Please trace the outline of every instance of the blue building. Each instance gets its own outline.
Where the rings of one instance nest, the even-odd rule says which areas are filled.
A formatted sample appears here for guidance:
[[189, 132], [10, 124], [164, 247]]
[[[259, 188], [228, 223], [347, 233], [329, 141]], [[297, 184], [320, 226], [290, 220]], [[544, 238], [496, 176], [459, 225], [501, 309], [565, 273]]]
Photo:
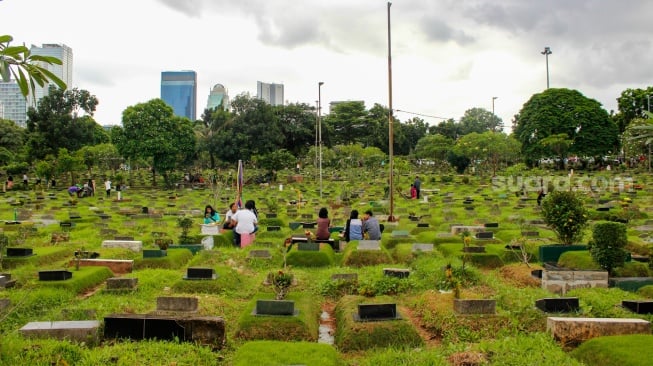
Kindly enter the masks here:
[[196, 120], [197, 90], [197, 76], [195, 71], [165, 71], [161, 73], [161, 99], [173, 108], [175, 115], [188, 118], [192, 121]]

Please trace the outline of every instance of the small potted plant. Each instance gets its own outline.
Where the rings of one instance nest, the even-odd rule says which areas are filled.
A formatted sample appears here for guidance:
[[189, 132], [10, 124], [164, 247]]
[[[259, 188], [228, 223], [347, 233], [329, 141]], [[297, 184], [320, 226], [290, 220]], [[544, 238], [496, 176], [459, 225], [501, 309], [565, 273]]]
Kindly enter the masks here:
[[267, 282], [272, 285], [275, 296], [274, 300], [259, 299], [256, 303], [256, 315], [277, 315], [290, 316], [295, 314], [294, 305], [294, 301], [285, 299], [293, 282], [293, 275], [287, 270], [278, 270], [280, 271], [268, 273]]
[[177, 223], [180, 228], [182, 232], [179, 238], [179, 244], [185, 245], [186, 244], [192, 244], [193, 238], [188, 235], [193, 224], [193, 219], [188, 216], [181, 216], [177, 219]]

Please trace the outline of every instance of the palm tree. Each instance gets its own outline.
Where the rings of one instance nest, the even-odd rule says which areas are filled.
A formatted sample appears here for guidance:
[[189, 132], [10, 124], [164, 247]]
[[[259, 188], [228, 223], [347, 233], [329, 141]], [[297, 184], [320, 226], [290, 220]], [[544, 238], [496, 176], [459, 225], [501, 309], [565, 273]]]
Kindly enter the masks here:
[[9, 35], [0, 35], [0, 77], [2, 81], [6, 82], [10, 81], [12, 77], [16, 80], [24, 97], [27, 97], [31, 90], [33, 98], [35, 98], [36, 83], [42, 88], [48, 82], [53, 82], [62, 89], [66, 89], [66, 84], [59, 78], [46, 68], [38, 63], [62, 65], [62, 61], [55, 57], [50, 56], [32, 55], [30, 50], [25, 45], [19, 46], [12, 46], [9, 44], [13, 41], [13, 37]]

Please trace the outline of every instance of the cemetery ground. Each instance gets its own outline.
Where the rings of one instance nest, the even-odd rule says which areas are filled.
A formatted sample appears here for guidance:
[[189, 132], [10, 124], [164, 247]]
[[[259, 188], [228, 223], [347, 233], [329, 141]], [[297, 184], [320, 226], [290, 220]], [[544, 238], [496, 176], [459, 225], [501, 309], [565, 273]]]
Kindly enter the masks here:
[[[413, 200], [394, 195], [396, 222], [387, 222], [389, 202], [384, 197], [384, 174], [359, 171], [345, 181], [325, 179], [322, 200], [314, 175], [306, 174], [301, 182], [280, 173], [283, 185], [245, 185], [244, 199], [255, 199], [261, 224], [253, 245], [235, 249], [230, 232], [213, 236], [213, 249], [201, 231], [204, 205], [212, 204], [223, 217], [236, 193], [228, 187], [180, 187], [171, 191], [146, 187], [147, 171], [134, 174], [141, 184], [108, 198], [104, 194], [71, 200], [64, 188], [7, 192], [0, 195], [1, 230], [6, 241], [0, 273], [0, 364], [7, 365], [599, 365], [653, 365], [653, 337], [651, 331], [653, 288], [650, 259], [653, 236], [653, 176], [640, 173], [619, 190], [589, 185], [581, 187], [591, 221], [581, 245], [558, 246], [554, 232], [543, 223], [534, 191], [524, 196], [505, 188], [499, 189], [487, 178], [420, 173], [423, 199]], [[303, 244], [320, 207], [327, 207], [334, 227], [344, 227], [351, 210], [372, 210], [385, 226], [381, 242], [356, 241], [340, 246], [337, 228], [332, 232], [333, 243]], [[592, 236], [592, 224], [605, 219], [627, 222], [629, 261], [610, 276], [595, 263], [584, 245]], [[273, 285], [281, 271], [292, 279], [280, 315], [262, 315], [265, 306], [277, 305]], [[193, 218], [189, 241], [180, 246], [179, 216]], [[398, 176], [395, 185], [408, 188], [415, 174]], [[298, 238], [291, 247], [283, 245], [291, 237]], [[620, 176], [607, 172], [606, 181]], [[554, 255], [542, 249], [553, 245]]]

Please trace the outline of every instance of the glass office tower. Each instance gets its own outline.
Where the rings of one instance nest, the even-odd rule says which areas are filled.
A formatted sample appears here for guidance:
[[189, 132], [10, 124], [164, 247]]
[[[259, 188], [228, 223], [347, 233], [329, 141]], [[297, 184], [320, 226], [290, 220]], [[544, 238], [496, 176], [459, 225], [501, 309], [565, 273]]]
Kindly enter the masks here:
[[[68, 89], [73, 89], [73, 52], [71, 48], [64, 44], [43, 44], [39, 47], [34, 45], [31, 46], [30, 51], [32, 55], [49, 56], [55, 57], [62, 61], [61, 65], [42, 63], [44, 62], [37, 62], [38, 65], [45, 68], [50, 71], [66, 83]], [[28, 104], [35, 107], [34, 101], [39, 101], [43, 96], [48, 95], [48, 89], [50, 84], [46, 83], [42, 88], [37, 83], [35, 90], [35, 99], [30, 95], [28, 98]]]
[[175, 115], [187, 118], [195, 122], [196, 116], [197, 75], [195, 71], [166, 71], [161, 73], [161, 99], [173, 108]]

